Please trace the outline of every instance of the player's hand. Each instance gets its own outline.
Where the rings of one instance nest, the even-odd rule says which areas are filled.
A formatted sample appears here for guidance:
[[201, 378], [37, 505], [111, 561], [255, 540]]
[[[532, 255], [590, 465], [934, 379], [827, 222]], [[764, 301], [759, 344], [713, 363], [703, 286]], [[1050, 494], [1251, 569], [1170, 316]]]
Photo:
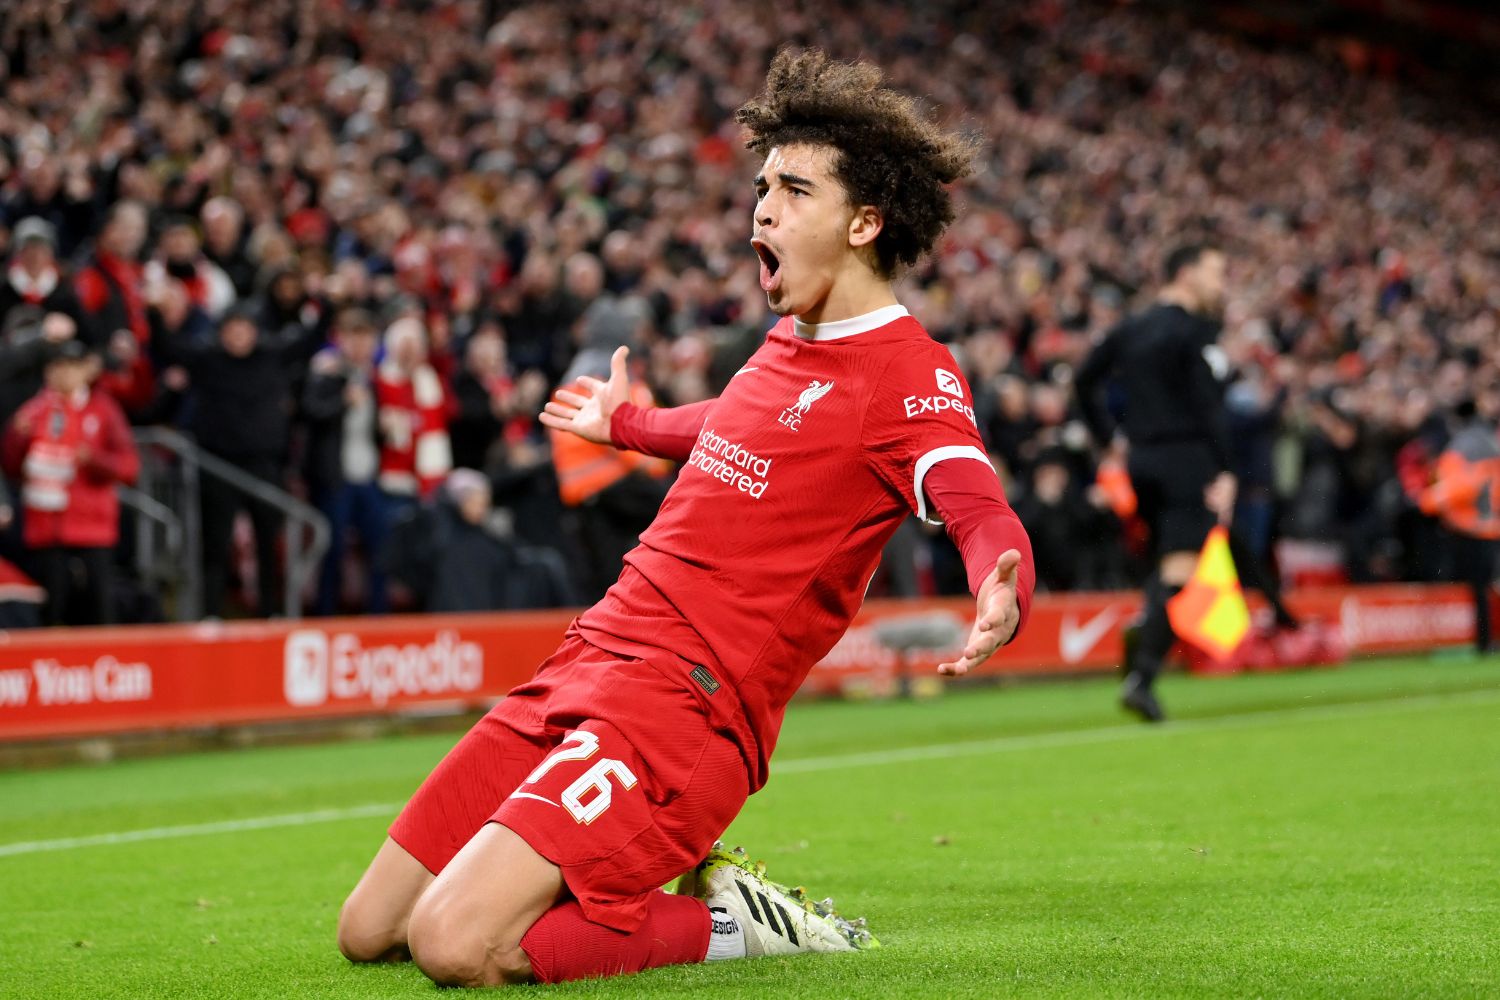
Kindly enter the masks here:
[[586, 396], [568, 389], [559, 389], [547, 403], [539, 417], [541, 423], [551, 429], [570, 432], [598, 444], [611, 444], [610, 427], [613, 413], [628, 398], [628, 382], [626, 370], [627, 347], [621, 346], [612, 354], [609, 380], [605, 382], [585, 375], [579, 379], [579, 385], [590, 393]]
[[1237, 481], [1235, 476], [1228, 472], [1220, 472], [1204, 490], [1205, 505], [1217, 516], [1220, 525], [1228, 525], [1232, 519], [1237, 491]]
[[976, 619], [961, 657], [956, 660], [938, 664], [939, 674], [954, 676], [965, 674], [980, 665], [1014, 636], [1020, 620], [1018, 597], [1018, 573], [1021, 557], [1019, 550], [1009, 549], [1000, 555], [993, 571], [981, 586], [976, 603]]

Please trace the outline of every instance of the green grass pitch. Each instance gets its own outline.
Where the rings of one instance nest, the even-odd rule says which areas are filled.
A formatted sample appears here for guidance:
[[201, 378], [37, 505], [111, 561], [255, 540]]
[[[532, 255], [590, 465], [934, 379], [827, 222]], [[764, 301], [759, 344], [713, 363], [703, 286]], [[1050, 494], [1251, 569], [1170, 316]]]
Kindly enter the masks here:
[[[1216, 680], [1168, 679], [1163, 695], [1175, 721], [1157, 729], [1131, 724], [1113, 708], [1111, 682], [1096, 680], [960, 691], [923, 703], [798, 705], [791, 710], [769, 788], [753, 798], [726, 838], [767, 860], [772, 877], [836, 897], [845, 913], [865, 914], [887, 947], [871, 954], [759, 960], [653, 971], [637, 977], [548, 988], [562, 996], [865, 997], [1500, 997], [1500, 660], [1449, 656], [1357, 664], [1338, 670]], [[317, 746], [206, 753], [89, 767], [0, 774], [0, 997], [392, 997], [433, 995], [433, 987], [411, 966], [350, 967], [333, 947], [337, 907], [379, 843], [391, 814], [457, 736], [447, 734]]]

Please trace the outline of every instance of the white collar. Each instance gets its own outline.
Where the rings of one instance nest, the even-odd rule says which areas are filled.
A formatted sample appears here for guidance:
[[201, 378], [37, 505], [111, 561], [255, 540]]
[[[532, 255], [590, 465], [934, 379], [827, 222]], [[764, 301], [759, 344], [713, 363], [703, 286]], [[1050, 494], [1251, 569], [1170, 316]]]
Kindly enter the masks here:
[[815, 324], [806, 323], [794, 317], [794, 332], [800, 339], [818, 341], [829, 341], [872, 331], [910, 314], [901, 304], [893, 304], [861, 315], [841, 320]]

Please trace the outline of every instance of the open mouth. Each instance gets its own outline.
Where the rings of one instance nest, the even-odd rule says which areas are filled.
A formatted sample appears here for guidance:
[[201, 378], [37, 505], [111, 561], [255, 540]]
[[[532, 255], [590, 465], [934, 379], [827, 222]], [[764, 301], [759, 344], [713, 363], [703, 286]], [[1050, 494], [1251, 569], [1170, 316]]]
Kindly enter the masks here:
[[759, 239], [752, 239], [752, 245], [760, 259], [760, 285], [763, 291], [769, 292], [775, 289], [779, 284], [780, 259], [775, 250], [768, 244]]

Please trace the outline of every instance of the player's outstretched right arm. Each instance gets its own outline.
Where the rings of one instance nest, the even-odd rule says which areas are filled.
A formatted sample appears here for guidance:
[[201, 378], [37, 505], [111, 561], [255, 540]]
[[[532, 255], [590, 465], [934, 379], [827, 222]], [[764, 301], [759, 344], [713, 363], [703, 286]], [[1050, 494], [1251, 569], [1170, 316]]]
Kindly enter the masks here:
[[573, 433], [589, 441], [680, 462], [688, 459], [708, 411], [715, 399], [671, 408], [639, 407], [630, 402], [630, 390], [626, 367], [628, 348], [621, 346], [611, 356], [610, 376], [607, 382], [584, 375], [575, 386], [557, 391], [539, 416], [543, 425], [554, 430]]
[[590, 376], [580, 376], [577, 387], [588, 390], [588, 396], [568, 389], [558, 389], [551, 400], [547, 402], [539, 418], [542, 424], [551, 429], [570, 432], [598, 444], [611, 444], [610, 425], [615, 411], [628, 400], [629, 390], [625, 364], [629, 349], [622, 345], [611, 356], [609, 381], [605, 382]]

